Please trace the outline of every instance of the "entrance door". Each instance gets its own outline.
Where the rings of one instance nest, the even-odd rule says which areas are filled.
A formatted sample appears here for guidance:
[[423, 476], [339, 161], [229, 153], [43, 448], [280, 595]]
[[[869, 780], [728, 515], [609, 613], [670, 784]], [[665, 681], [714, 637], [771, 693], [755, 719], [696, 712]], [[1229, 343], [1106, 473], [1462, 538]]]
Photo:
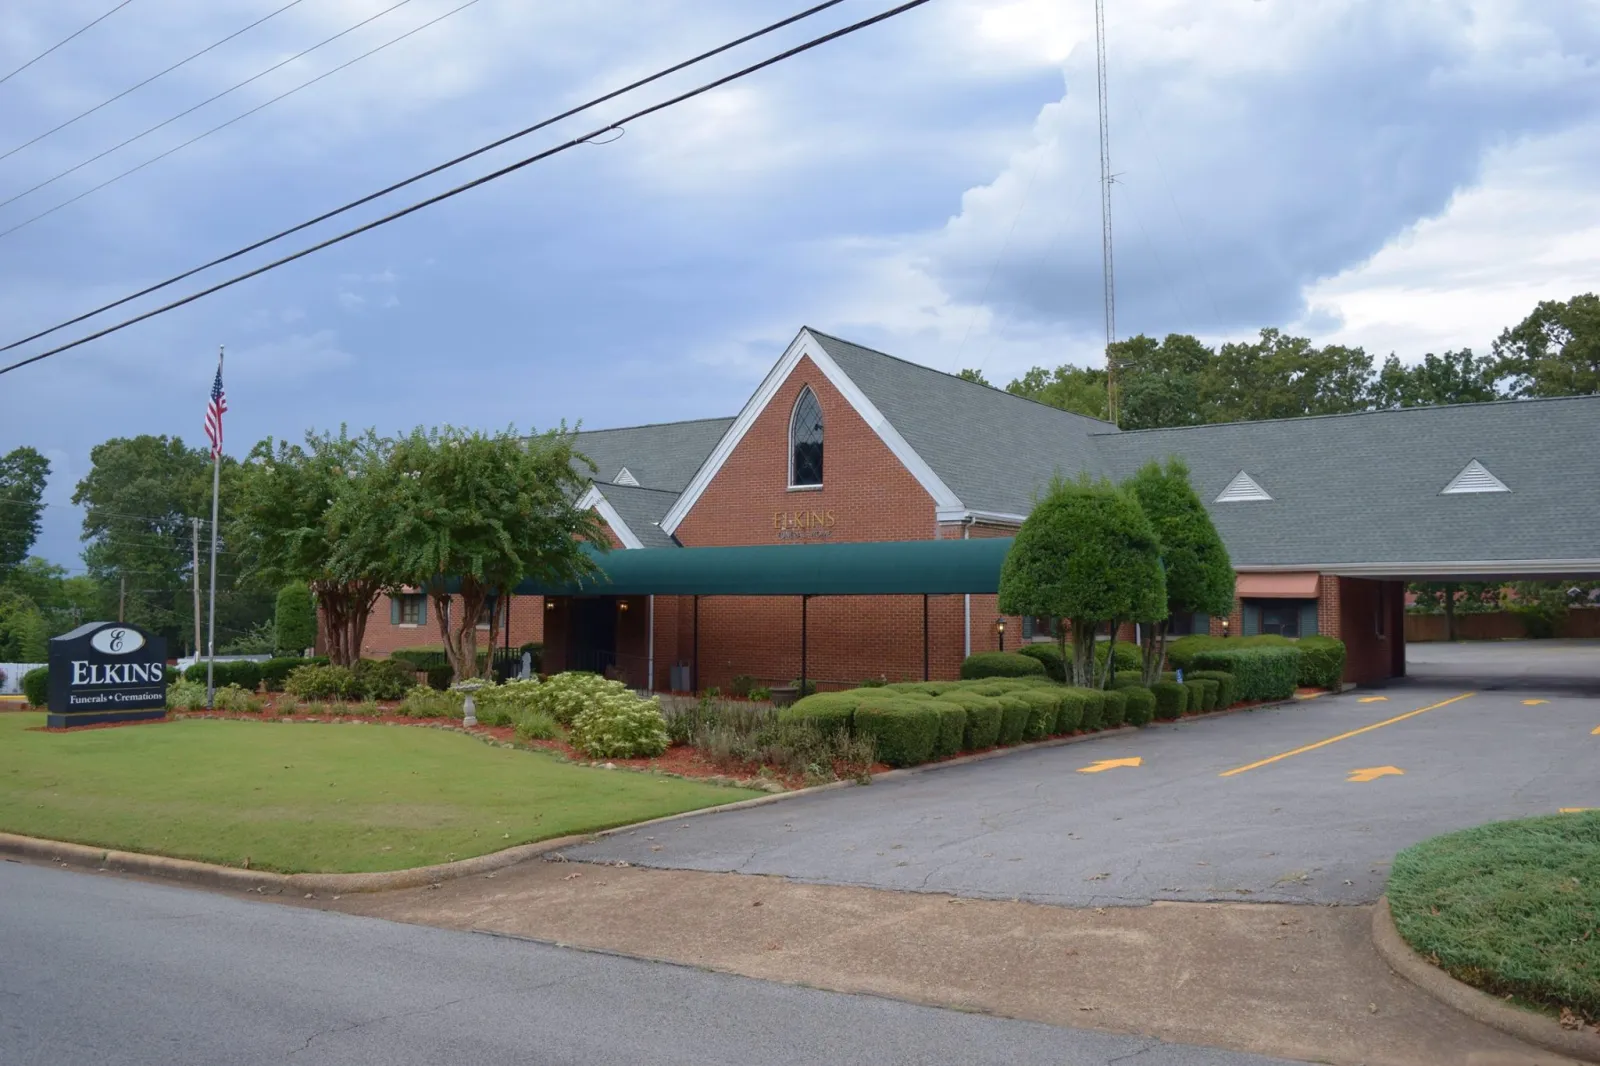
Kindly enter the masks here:
[[568, 668], [600, 674], [616, 664], [616, 637], [617, 603], [614, 597], [587, 597], [570, 600], [570, 636], [567, 659]]

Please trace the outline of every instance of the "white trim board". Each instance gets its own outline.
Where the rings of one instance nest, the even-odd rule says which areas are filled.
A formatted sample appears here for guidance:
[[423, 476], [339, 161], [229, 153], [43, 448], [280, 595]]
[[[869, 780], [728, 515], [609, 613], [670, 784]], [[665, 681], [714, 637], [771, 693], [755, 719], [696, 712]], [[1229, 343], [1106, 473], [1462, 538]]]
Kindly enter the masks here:
[[612, 504], [604, 496], [598, 486], [591, 484], [590, 488], [580, 499], [576, 505], [581, 509], [594, 509], [606, 522], [625, 549], [643, 549], [642, 542], [621, 517]]
[[1546, 575], [1582, 576], [1588, 574], [1600, 574], [1600, 558], [1586, 559], [1548, 559], [1391, 562], [1320, 564], [1312, 563], [1250, 565], [1236, 565], [1237, 573], [1258, 573], [1314, 571], [1331, 576], [1420, 579], [1451, 576], [1471, 577], [1480, 575], [1492, 577]]
[[[961, 501], [829, 355], [809, 331], [802, 329], [756, 390], [662, 522], [660, 528], [670, 535], [679, 527], [802, 358], [808, 357], [933, 499], [938, 513], [953, 512], [967, 513]], [[826, 465], [826, 429], [823, 460]], [[824, 465], [824, 484], [828, 480]]]

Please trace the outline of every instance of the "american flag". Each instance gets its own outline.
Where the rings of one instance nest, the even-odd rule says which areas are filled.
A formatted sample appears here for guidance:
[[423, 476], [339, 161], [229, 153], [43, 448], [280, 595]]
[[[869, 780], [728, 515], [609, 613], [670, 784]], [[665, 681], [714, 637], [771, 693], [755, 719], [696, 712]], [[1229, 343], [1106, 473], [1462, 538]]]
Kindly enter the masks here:
[[223, 415], [228, 409], [222, 379], [222, 369], [220, 361], [214, 381], [204, 419], [204, 428], [211, 445], [211, 455], [214, 460], [220, 456], [223, 442]]

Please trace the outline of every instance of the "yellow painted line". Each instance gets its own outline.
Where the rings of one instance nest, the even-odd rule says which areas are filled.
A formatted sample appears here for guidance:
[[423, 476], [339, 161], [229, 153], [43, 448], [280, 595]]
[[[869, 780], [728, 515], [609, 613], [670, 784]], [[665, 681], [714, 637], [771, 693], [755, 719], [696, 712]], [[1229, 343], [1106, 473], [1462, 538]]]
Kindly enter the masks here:
[[1577, 807], [1571, 807], [1569, 808], [1560, 808], [1559, 813], [1565, 814], [1586, 812], [1595, 808]]
[[1600, 726], [1598, 726], [1593, 730], [1591, 731], [1591, 735], [1595, 735], [1600, 736]]
[[1224, 772], [1218, 776], [1228, 777], [1261, 767], [1297, 755], [1309, 752], [1416, 716], [1448, 705], [1475, 695], [1475, 692], [1468, 692], [1417, 710], [1413, 711], [1308, 745]]
[[1121, 767], [1138, 767], [1142, 765], [1142, 760], [1139, 756], [1130, 758], [1101, 760], [1087, 767], [1081, 768], [1076, 772], [1085, 773], [1098, 773], [1109, 769]]
[[1405, 771], [1393, 766], [1383, 766], [1351, 770], [1346, 782], [1357, 783], [1369, 782], [1385, 776], [1404, 775]]
[[1363, 704], [1367, 703], [1384, 702], [1388, 701], [1388, 697], [1384, 696], [1369, 696], [1365, 697], [1359, 698], [1358, 702]]
[[1521, 701], [1524, 706], [1534, 706], [1546, 704], [1550, 701], [1543, 699], [1530, 699]]

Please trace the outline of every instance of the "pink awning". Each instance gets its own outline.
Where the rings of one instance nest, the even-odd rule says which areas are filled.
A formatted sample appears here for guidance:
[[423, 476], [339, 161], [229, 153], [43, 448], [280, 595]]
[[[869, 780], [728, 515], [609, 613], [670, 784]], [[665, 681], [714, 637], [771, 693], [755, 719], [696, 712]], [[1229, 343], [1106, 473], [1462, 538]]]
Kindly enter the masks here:
[[1318, 598], [1319, 574], [1315, 572], [1279, 572], [1275, 573], [1242, 573], [1237, 575], [1236, 593], [1239, 598], [1274, 598], [1313, 599]]

